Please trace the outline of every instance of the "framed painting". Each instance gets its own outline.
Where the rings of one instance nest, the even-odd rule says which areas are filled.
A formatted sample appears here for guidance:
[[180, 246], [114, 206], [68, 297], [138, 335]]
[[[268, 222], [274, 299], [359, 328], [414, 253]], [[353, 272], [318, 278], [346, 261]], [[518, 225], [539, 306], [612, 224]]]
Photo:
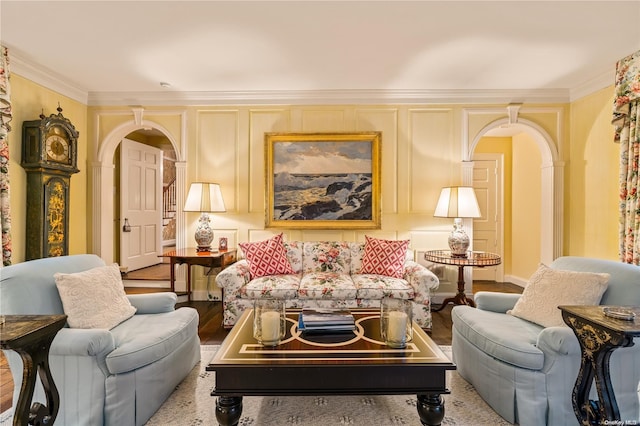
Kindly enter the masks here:
[[266, 187], [266, 227], [308, 229], [379, 229], [381, 225], [380, 198], [380, 166], [381, 132], [362, 132], [356, 133], [265, 133]]

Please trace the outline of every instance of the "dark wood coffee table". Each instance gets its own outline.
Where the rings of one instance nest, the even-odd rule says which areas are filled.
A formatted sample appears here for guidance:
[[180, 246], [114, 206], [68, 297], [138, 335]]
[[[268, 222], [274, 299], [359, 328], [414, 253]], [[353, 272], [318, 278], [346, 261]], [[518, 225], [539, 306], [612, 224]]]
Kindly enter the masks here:
[[253, 309], [248, 309], [241, 316], [206, 369], [216, 373], [215, 388], [210, 395], [217, 396], [216, 417], [221, 426], [237, 425], [241, 417], [243, 396], [362, 395], [417, 395], [417, 411], [423, 425], [440, 425], [444, 417], [445, 408], [441, 394], [449, 393], [446, 382], [446, 371], [457, 368], [422, 329], [414, 323], [413, 328], [413, 340], [403, 349], [392, 349], [380, 341], [379, 310], [353, 311], [358, 328], [354, 333], [327, 335], [302, 335], [297, 329], [297, 312], [288, 313], [289, 326], [284, 341], [274, 348], [263, 347], [256, 342], [252, 333]]

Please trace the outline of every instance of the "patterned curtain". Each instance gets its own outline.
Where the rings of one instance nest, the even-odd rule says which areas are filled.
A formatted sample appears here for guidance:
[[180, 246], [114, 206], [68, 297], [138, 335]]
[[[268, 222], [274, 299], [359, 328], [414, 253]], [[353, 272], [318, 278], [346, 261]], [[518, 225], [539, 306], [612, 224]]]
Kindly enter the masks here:
[[619, 236], [620, 260], [626, 263], [640, 265], [640, 199], [638, 194], [640, 187], [639, 169], [640, 159], [640, 130], [638, 126], [640, 122], [640, 51], [639, 51], [619, 61], [616, 66], [616, 81], [612, 123], [615, 128], [615, 141], [620, 144], [620, 204], [619, 208], [620, 216]]
[[11, 129], [9, 123], [12, 118], [10, 98], [9, 63], [8, 50], [4, 47], [0, 45], [0, 217], [2, 252], [2, 265], [7, 266], [11, 264], [12, 247], [11, 238], [11, 228], [10, 205], [9, 191], [10, 187], [9, 180], [9, 157], [8, 134]]

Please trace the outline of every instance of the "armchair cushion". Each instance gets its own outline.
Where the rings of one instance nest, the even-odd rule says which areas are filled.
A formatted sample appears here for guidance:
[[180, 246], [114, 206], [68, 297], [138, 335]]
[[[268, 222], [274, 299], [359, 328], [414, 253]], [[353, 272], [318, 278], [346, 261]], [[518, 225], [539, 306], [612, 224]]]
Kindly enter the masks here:
[[[106, 364], [111, 374], [115, 375], [133, 371], [162, 359], [180, 347], [192, 337], [193, 331], [197, 329], [199, 321], [197, 311], [189, 309], [179, 309], [169, 313], [164, 313], [148, 315], [135, 315], [111, 330], [117, 347], [106, 356]], [[140, 330], [146, 330], [142, 334]]]
[[576, 271], [560, 270], [551, 268], [541, 263], [530, 279], [522, 294], [513, 308], [507, 311], [508, 314], [530, 321], [545, 327], [564, 326], [561, 311], [556, 308], [560, 305], [598, 305], [607, 287], [610, 274]]
[[118, 265], [113, 263], [112, 265], [96, 267], [85, 271], [73, 273], [55, 273], [54, 277], [62, 302], [68, 325], [73, 328], [91, 328], [110, 329], [134, 315], [136, 310], [127, 299]]
[[509, 316], [502, 313], [481, 310], [467, 306], [456, 306], [455, 326], [460, 335], [484, 352], [492, 357], [512, 365], [528, 369], [537, 370], [541, 369], [544, 363], [544, 353], [535, 346], [542, 327], [531, 322], [523, 321], [513, 316]]

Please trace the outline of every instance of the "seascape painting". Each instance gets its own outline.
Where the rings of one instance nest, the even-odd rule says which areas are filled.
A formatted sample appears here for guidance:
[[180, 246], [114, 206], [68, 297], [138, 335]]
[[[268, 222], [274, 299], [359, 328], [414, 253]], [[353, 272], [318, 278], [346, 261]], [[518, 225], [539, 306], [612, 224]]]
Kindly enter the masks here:
[[267, 226], [284, 226], [292, 228], [327, 228], [336, 227], [379, 228], [379, 154], [380, 134], [375, 132], [351, 134], [266, 134], [268, 166], [267, 179], [268, 209]]

